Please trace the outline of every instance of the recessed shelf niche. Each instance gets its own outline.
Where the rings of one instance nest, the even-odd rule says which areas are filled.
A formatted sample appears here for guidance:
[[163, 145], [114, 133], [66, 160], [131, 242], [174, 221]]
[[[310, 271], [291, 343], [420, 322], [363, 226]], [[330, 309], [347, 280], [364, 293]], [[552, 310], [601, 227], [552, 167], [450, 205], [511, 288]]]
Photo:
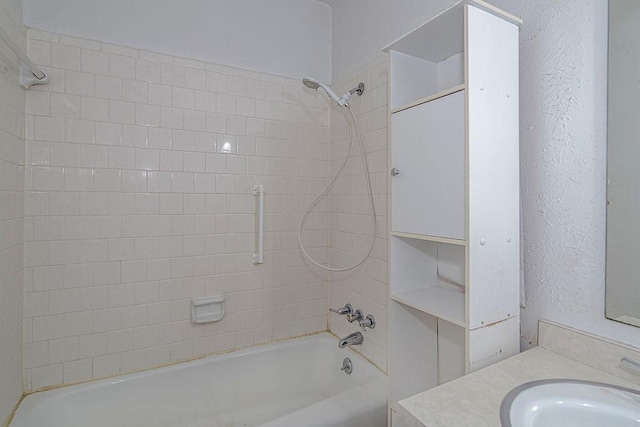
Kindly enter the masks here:
[[438, 17], [408, 34], [393, 42], [382, 50], [390, 52], [391, 59], [390, 88], [390, 107], [392, 111], [405, 107], [419, 100], [464, 84], [464, 9], [461, 2]]
[[408, 306], [443, 319], [460, 326], [465, 327], [465, 318], [464, 271], [465, 257], [464, 246], [394, 236], [391, 243], [395, 261], [391, 267], [391, 299]]

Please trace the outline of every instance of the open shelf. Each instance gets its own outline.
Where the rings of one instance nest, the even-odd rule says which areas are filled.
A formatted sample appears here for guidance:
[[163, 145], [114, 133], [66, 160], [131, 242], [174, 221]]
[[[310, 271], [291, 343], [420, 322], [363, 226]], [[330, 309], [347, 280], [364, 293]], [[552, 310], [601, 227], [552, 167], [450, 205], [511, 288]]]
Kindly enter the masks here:
[[455, 290], [449, 285], [442, 281], [441, 284], [427, 288], [418, 290], [414, 290], [391, 294], [390, 298], [395, 301], [454, 324], [461, 327], [466, 327], [465, 314], [465, 295], [462, 291]]
[[444, 91], [449, 92], [460, 90], [460, 85], [465, 85], [464, 60], [464, 2], [459, 2], [420, 27], [388, 45], [383, 50], [390, 53], [390, 95], [389, 104], [392, 113], [435, 99]]
[[445, 243], [454, 245], [465, 246], [466, 244], [466, 240], [448, 238], [442, 237], [417, 234], [391, 231], [392, 236], [428, 241], [440, 243]]
[[460, 1], [422, 25], [384, 47], [382, 51], [395, 51], [437, 63], [463, 51], [464, 47], [464, 2]]
[[406, 109], [444, 97], [463, 90], [467, 87], [464, 83], [459, 85], [455, 86], [417, 100], [396, 108], [393, 108], [389, 113], [393, 114]]

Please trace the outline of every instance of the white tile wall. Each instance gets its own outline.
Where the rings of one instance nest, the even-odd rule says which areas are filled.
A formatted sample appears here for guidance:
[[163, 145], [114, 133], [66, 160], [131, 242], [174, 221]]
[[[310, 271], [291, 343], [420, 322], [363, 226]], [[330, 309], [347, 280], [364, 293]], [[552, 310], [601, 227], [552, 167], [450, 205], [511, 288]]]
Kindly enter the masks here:
[[[22, 343], [23, 307], [24, 202], [25, 102], [24, 91], [18, 86], [18, 63], [16, 55], [2, 42], [0, 42], [0, 424], [3, 424], [23, 393], [22, 372], [23, 348]], [[26, 29], [13, 19], [3, 2], [0, 6], [0, 25], [22, 48], [26, 48]]]
[[[295, 80], [29, 29], [29, 55], [46, 69], [53, 82], [28, 92], [25, 245], [25, 388], [29, 390], [151, 367], [206, 354], [326, 330], [327, 276], [305, 266], [297, 249], [296, 229], [301, 212], [327, 179], [330, 170], [328, 102], [314, 91], [309, 91]], [[225, 293], [225, 319], [212, 325], [190, 324], [190, 298]], [[252, 265], [255, 242], [255, 201], [251, 191], [255, 183], [264, 184], [266, 195], [265, 265]], [[316, 257], [327, 258], [328, 201], [313, 215], [306, 228], [305, 241]]]
[[[362, 266], [350, 272], [331, 274], [329, 282], [329, 306], [338, 308], [348, 302], [363, 311], [364, 315], [373, 314], [376, 320], [376, 327], [363, 332], [365, 339], [363, 345], [355, 348], [385, 372], [387, 368], [388, 302], [388, 269], [387, 265], [388, 217], [388, 127], [387, 123], [388, 85], [388, 54], [383, 54], [342, 81], [332, 86], [341, 94], [363, 82], [365, 86], [365, 93], [360, 97], [351, 97], [350, 104], [356, 116], [364, 145], [374, 197], [376, 238], [372, 254]], [[360, 260], [369, 248], [371, 220], [366, 186], [361, 158], [354, 131], [354, 137], [350, 160], [331, 192], [330, 201], [330, 239], [329, 258], [332, 265], [340, 267], [351, 265]], [[331, 108], [331, 168], [333, 174], [342, 162], [347, 148], [348, 132], [346, 117], [340, 108]], [[329, 329], [340, 337], [361, 330], [356, 321], [350, 325], [345, 318], [332, 313], [329, 318]]]

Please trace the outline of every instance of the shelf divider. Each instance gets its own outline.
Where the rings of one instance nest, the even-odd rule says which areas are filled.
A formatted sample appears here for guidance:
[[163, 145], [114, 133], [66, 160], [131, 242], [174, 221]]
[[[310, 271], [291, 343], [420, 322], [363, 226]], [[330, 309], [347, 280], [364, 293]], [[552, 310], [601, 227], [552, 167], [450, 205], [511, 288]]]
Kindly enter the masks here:
[[452, 287], [444, 282], [442, 284], [423, 289], [407, 291], [398, 293], [392, 293], [390, 298], [395, 301], [426, 313], [466, 329], [465, 312], [465, 293], [452, 289]]
[[393, 114], [416, 106], [422, 104], [444, 97], [460, 91], [465, 90], [466, 86], [465, 84], [461, 84], [447, 89], [412, 102], [390, 110], [390, 113]]
[[466, 240], [455, 239], [442, 237], [417, 234], [391, 231], [391, 235], [396, 237], [400, 237], [421, 240], [430, 241], [439, 243], [443, 243], [462, 246], [466, 246]]

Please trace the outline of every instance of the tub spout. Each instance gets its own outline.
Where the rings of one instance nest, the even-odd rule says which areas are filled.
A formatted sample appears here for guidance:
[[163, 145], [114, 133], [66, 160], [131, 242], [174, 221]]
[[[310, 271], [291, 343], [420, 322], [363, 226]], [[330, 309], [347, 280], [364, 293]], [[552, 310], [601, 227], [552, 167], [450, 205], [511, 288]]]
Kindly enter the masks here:
[[362, 344], [363, 340], [364, 340], [363, 336], [361, 332], [355, 332], [339, 340], [338, 346], [339, 348], [343, 348], [347, 346], [350, 346]]

